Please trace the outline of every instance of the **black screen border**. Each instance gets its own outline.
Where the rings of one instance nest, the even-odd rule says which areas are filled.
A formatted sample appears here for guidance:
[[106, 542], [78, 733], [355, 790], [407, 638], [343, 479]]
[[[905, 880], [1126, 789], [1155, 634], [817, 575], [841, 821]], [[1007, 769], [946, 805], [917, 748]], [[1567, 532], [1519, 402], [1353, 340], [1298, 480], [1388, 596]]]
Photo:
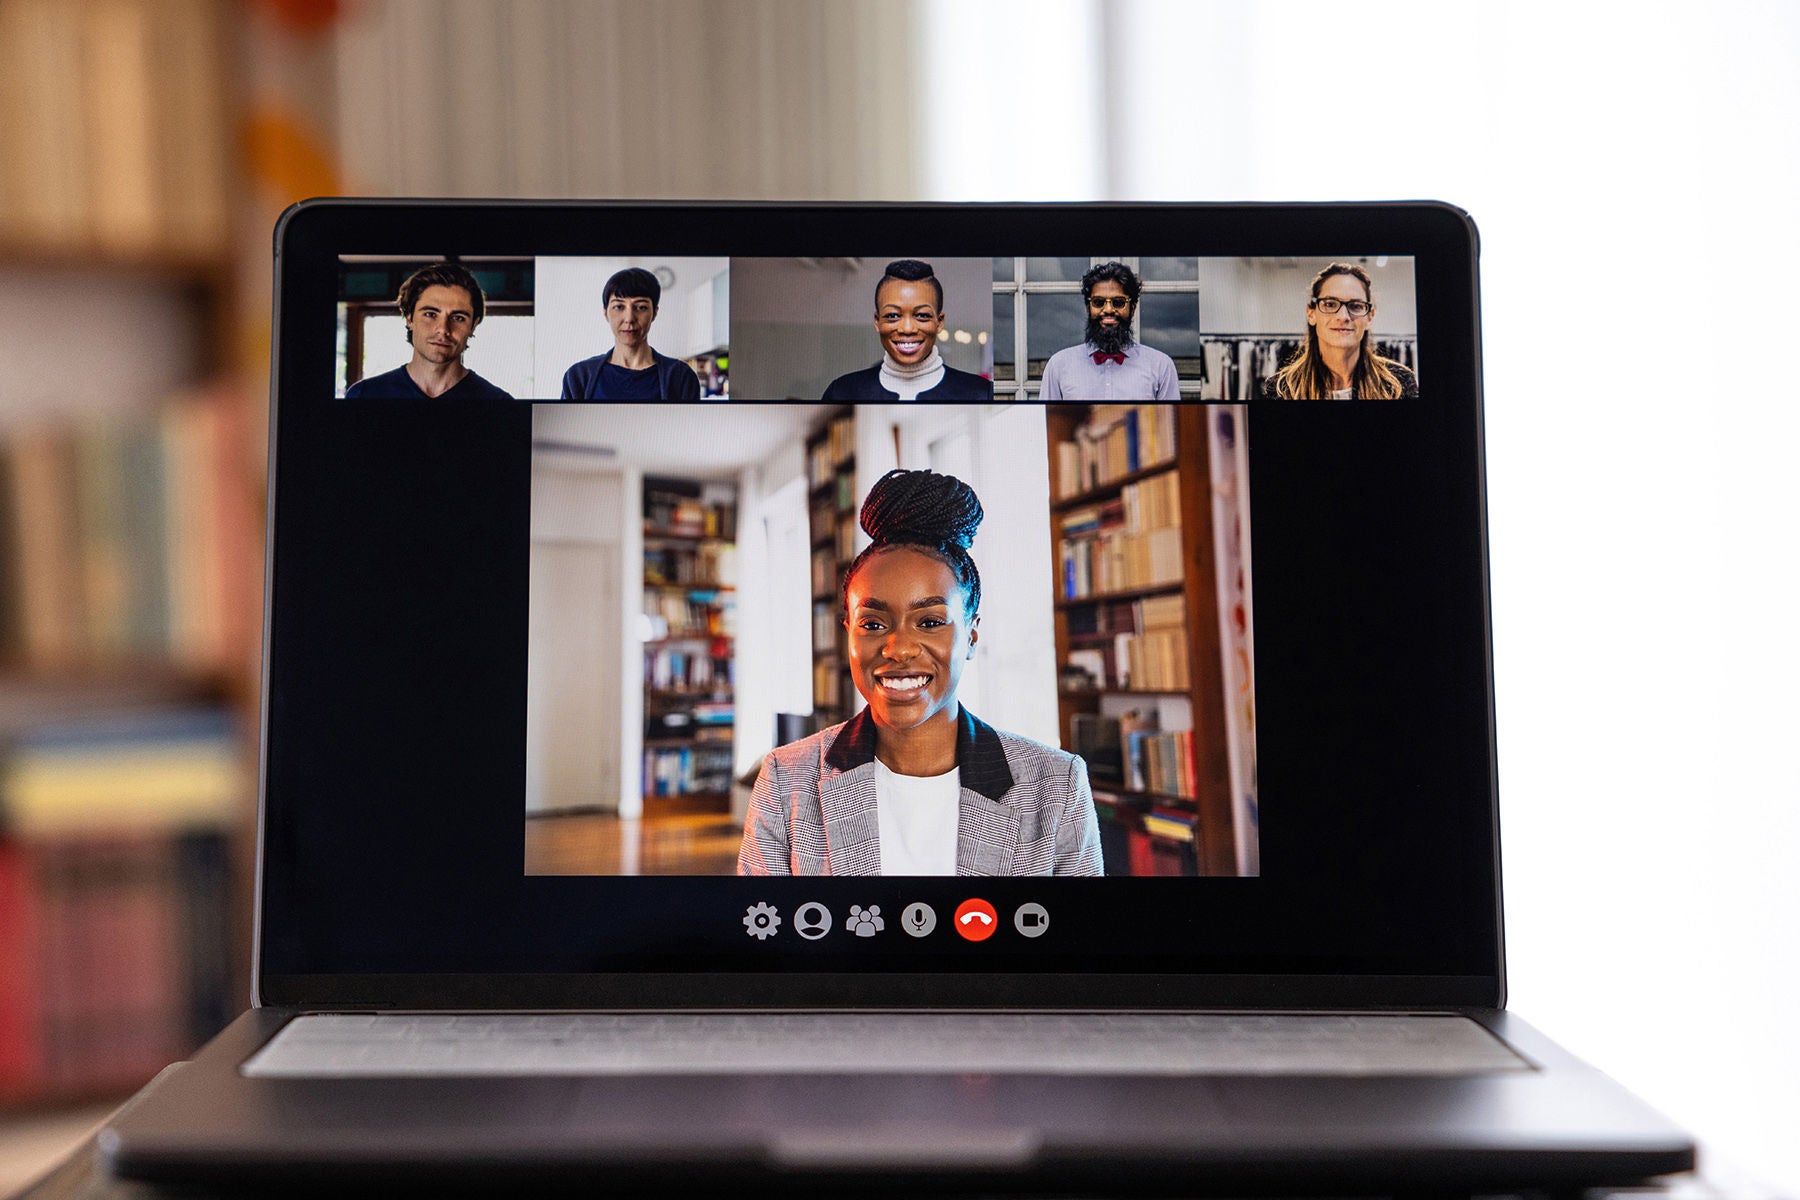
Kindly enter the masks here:
[[[272, 389], [255, 997], [259, 1002], [305, 1006], [522, 1007], [705, 1003], [719, 1006], [1012, 1005], [1497, 1006], [1504, 1000], [1482, 419], [1476, 231], [1466, 213], [1441, 203], [1230, 205], [942, 205], [418, 200], [312, 200], [289, 210], [276, 228], [276, 347]], [[1423, 397], [1403, 411], [1433, 450], [1445, 510], [1410, 527], [1417, 552], [1429, 552], [1442, 579], [1465, 686], [1457, 704], [1421, 711], [1406, 740], [1460, 747], [1468, 777], [1457, 793], [1454, 837], [1405, 845], [1406, 852], [1445, 861], [1466, 881], [1428, 935], [1387, 953], [1367, 945], [1347, 954], [1324, 933], [1302, 946], [1322, 912], [1284, 909], [1278, 887], [1265, 888], [1263, 915], [1279, 952], [1217, 955], [1149, 952], [1093, 970], [1069, 971], [1067, 952], [949, 970], [893, 971], [891, 960], [761, 972], [696, 954], [690, 967], [620, 971], [590, 960], [579, 929], [567, 928], [558, 961], [522, 965], [502, 951], [498, 929], [468, 930], [479, 946], [465, 969], [378, 970], [378, 963], [407, 964], [426, 927], [404, 920], [378, 933], [373, 952], [348, 953], [308, 919], [293, 884], [310, 873], [337, 874], [343, 840], [293, 837], [302, 807], [332, 804], [330, 796], [291, 787], [304, 733], [289, 721], [277, 738], [270, 697], [304, 691], [311, 666], [341, 649], [316, 628], [292, 629], [274, 619], [277, 596], [286, 615], [313, 584], [278, 550], [316, 521], [287, 497], [336, 467], [306, 453], [305, 422], [333, 400], [330, 385], [337, 256], [358, 253], [595, 254], [601, 228], [607, 253], [740, 256], [855, 255], [917, 245], [934, 256], [1083, 252], [1120, 246], [1142, 254], [1301, 256], [1386, 253], [1414, 258]], [[1266, 515], [1278, 508], [1258, 488], [1258, 421], [1289, 420], [1253, 404], [1250, 435], [1257, 580], [1259, 706], [1280, 691], [1261, 644]], [[1172, 880], [1110, 880], [1096, 886], [1122, 890], [1092, 902], [1154, 906]], [[1180, 887], [1265, 886], [1262, 880], [1183, 882]], [[749, 881], [730, 880], [718, 890], [736, 905]], [[388, 911], [374, 891], [366, 897], [371, 921]], [[1237, 940], [1256, 941], [1256, 929], [1239, 926]], [[1386, 832], [1406, 843], [1403, 824]]]

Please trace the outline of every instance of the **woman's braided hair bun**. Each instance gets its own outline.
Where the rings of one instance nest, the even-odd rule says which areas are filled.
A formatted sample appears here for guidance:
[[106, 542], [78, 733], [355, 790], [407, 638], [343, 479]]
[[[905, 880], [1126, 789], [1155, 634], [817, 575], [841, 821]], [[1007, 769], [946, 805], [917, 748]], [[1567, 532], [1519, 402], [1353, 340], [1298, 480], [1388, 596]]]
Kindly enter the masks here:
[[966, 551], [970, 547], [984, 515], [980, 501], [969, 486], [956, 478], [927, 470], [891, 470], [873, 485], [860, 510], [860, 524], [875, 544], [920, 545], [943, 550], [953, 546]]
[[973, 616], [979, 609], [981, 590], [979, 574], [968, 551], [985, 514], [975, 491], [959, 479], [931, 471], [892, 469], [871, 487], [860, 510], [860, 524], [872, 541], [844, 575], [844, 591], [866, 558], [890, 548], [913, 547], [927, 551], [949, 566], [965, 594], [965, 612]]

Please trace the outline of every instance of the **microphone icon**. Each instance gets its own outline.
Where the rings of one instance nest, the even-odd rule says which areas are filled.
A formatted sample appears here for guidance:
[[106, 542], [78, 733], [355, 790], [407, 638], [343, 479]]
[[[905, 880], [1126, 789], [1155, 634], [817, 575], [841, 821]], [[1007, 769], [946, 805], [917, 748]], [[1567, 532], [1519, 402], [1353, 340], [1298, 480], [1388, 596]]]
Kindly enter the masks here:
[[902, 915], [902, 926], [909, 935], [921, 939], [935, 930], [937, 919], [934, 910], [925, 902], [915, 902], [907, 906]]

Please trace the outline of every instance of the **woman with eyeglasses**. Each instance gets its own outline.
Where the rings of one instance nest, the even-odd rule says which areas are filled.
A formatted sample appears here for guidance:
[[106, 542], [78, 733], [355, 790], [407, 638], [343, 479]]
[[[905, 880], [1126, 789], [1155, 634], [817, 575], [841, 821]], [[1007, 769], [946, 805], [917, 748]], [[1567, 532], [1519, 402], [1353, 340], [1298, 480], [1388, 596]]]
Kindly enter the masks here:
[[1262, 385], [1262, 397], [1285, 399], [1377, 399], [1412, 398], [1418, 395], [1417, 375], [1403, 364], [1376, 354], [1369, 336], [1374, 312], [1371, 278], [1361, 266], [1332, 262], [1314, 277], [1306, 309], [1307, 332], [1304, 347]]
[[993, 393], [991, 380], [947, 366], [938, 351], [939, 333], [944, 323], [944, 292], [931, 264], [916, 260], [890, 261], [876, 287], [874, 327], [883, 349], [883, 360], [874, 366], [839, 376], [826, 388], [821, 401], [837, 403], [915, 401], [940, 402], [992, 401]]
[[959, 479], [925, 470], [893, 470], [874, 483], [860, 509], [860, 523], [872, 541], [850, 565], [842, 586], [848, 665], [866, 707], [851, 720], [774, 750], [765, 758], [753, 790], [739, 856], [740, 875], [1103, 875], [1097, 816], [1083, 759], [985, 724], [958, 701], [958, 686], [979, 638], [981, 581], [969, 549], [984, 513], [975, 492]]

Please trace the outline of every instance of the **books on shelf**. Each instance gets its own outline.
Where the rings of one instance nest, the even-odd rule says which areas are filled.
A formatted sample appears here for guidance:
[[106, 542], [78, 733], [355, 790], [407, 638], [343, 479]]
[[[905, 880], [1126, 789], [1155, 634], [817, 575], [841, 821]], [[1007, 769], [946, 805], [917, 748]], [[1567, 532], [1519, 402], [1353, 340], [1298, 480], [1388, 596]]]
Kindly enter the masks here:
[[643, 520], [646, 534], [691, 538], [716, 538], [726, 541], [735, 541], [736, 504], [715, 494], [715, 487], [687, 481], [651, 479], [645, 479]]
[[835, 659], [823, 658], [815, 661], [813, 668], [814, 685], [813, 692], [815, 709], [838, 710], [843, 702], [843, 673], [841, 665]]
[[837, 590], [837, 558], [830, 548], [822, 548], [813, 552], [811, 556], [811, 586], [814, 597], [834, 596]]
[[813, 550], [809, 561], [812, 595], [813, 706], [827, 725], [838, 718], [854, 700], [845, 678], [840, 589], [844, 571], [856, 555], [858, 531], [855, 456], [856, 418], [853, 409], [839, 411], [807, 439], [809, 481], [814, 489], [809, 511]]
[[1079, 599], [1091, 595], [1180, 582], [1186, 573], [1180, 514], [1178, 473], [1170, 471], [1124, 486], [1118, 498], [1072, 509], [1062, 515], [1059, 547], [1063, 599]]
[[830, 496], [820, 496], [813, 499], [809, 504], [809, 539], [816, 545], [834, 537], [836, 518], [836, 506]]
[[646, 618], [648, 640], [656, 641], [671, 638], [716, 638], [734, 636], [736, 628], [736, 603], [732, 593], [697, 588], [684, 591], [645, 590], [643, 598], [643, 611]]
[[1114, 794], [1096, 790], [1094, 794], [1106, 874], [1116, 876], [1194, 876], [1199, 874], [1199, 833], [1193, 815], [1154, 806], [1142, 811]]
[[853, 457], [855, 448], [855, 419], [853, 413], [844, 413], [834, 418], [821, 432], [820, 439], [808, 446], [807, 464], [809, 487], [818, 488], [832, 482], [837, 470]]
[[0, 5], [0, 240], [125, 255], [189, 254], [211, 259], [228, 248], [231, 164], [237, 145], [225, 68], [227, 7], [214, 0], [114, 0], [76, 5], [59, 0], [12, 0]]
[[643, 776], [646, 796], [656, 797], [729, 792], [732, 782], [733, 754], [730, 741], [697, 741], [693, 745], [678, 747], [649, 747], [645, 750]]
[[1103, 602], [1068, 610], [1067, 625], [1072, 645], [1066, 661], [1085, 688], [1111, 690], [1182, 691], [1189, 687], [1188, 643], [1184, 617], [1184, 598], [1179, 592], [1137, 600]]
[[1061, 500], [1104, 485], [1117, 479], [1171, 461], [1176, 453], [1175, 409], [1168, 405], [1116, 405], [1098, 404], [1091, 407], [1087, 421], [1075, 431], [1074, 438], [1056, 444], [1056, 497]]
[[1071, 750], [1087, 762], [1091, 780], [1098, 786], [1118, 788], [1123, 792], [1153, 794], [1193, 800], [1199, 792], [1192, 730], [1161, 730], [1155, 709], [1137, 709], [1118, 715], [1078, 713], [1071, 716]]
[[0, 768], [0, 823], [15, 836], [41, 837], [83, 832], [146, 829], [220, 829], [230, 827], [243, 813], [251, 790], [235, 720], [226, 710], [177, 708], [104, 718], [84, 718], [41, 727], [16, 736]]
[[737, 581], [737, 553], [735, 544], [721, 541], [706, 541], [689, 546], [645, 545], [643, 575], [645, 583], [662, 584], [702, 584], [726, 587], [735, 586]]
[[1090, 713], [1077, 713], [1071, 718], [1072, 752], [1086, 761], [1091, 781], [1122, 786], [1126, 783], [1119, 721], [1116, 717]]
[[816, 601], [813, 605], [813, 619], [812, 642], [815, 652], [823, 653], [835, 650], [838, 646], [839, 632], [842, 628], [842, 615], [839, 605], [834, 601]]
[[645, 680], [651, 689], [657, 691], [687, 691], [728, 692], [732, 685], [733, 661], [728, 643], [716, 641], [711, 644], [690, 644], [678, 642], [649, 647], [645, 655]]
[[183, 833], [87, 834], [41, 840], [0, 841], [0, 1015], [0, 1097], [73, 1096], [133, 1088], [222, 1028], [237, 1007], [230, 961], [229, 853], [226, 836], [216, 830]]
[[227, 394], [197, 394], [176, 399], [154, 414], [116, 414], [77, 426], [25, 428], [0, 445], [0, 526], [0, 612], [7, 614], [4, 634], [8, 655], [30, 670], [129, 660], [152, 660], [195, 671], [232, 671], [253, 644], [261, 563], [245, 458], [249, 437], [241, 404]]
[[15, 734], [0, 767], [0, 1096], [70, 1096], [135, 1086], [221, 1028], [236, 1009], [231, 928], [230, 835], [248, 808], [251, 786], [233, 718], [223, 709], [180, 709], [70, 718]]

